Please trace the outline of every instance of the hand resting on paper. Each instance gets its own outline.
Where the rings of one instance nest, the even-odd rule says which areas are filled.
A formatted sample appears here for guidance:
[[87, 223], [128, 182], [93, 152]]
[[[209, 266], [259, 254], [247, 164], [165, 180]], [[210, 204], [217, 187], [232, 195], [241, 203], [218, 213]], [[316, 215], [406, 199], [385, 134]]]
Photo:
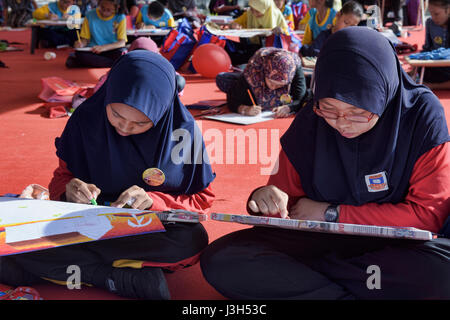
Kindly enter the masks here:
[[284, 118], [289, 116], [291, 112], [291, 110], [289, 106], [287, 105], [281, 105], [283, 106], [276, 107], [272, 109], [272, 112], [276, 113], [274, 114], [275, 118]]
[[81, 48], [86, 47], [87, 43], [88, 45], [88, 40], [87, 40], [83, 38], [81, 38], [80, 41], [76, 41], [74, 44], [74, 48]]
[[46, 188], [38, 184], [30, 184], [25, 188], [19, 196], [21, 198], [35, 199], [44, 200], [48, 200], [49, 198], [49, 190]]
[[269, 185], [260, 188], [255, 191], [251, 197], [250, 201], [248, 203], [248, 207], [252, 212], [257, 213], [261, 213], [267, 216], [275, 216], [283, 218], [288, 218], [289, 213], [287, 207], [289, 196], [283, 191], [273, 185]]
[[135, 209], [144, 210], [151, 208], [153, 204], [153, 200], [144, 189], [136, 185], [135, 185], [122, 192], [117, 200], [113, 203], [111, 203], [111, 207], [117, 207], [122, 208], [127, 204], [131, 207]]
[[242, 105], [238, 107], [238, 113], [244, 115], [251, 116], [255, 116], [261, 113], [262, 111], [262, 110], [261, 106], [252, 106]]
[[93, 46], [92, 48], [92, 52], [98, 54], [99, 54], [104, 51], [106, 51], [105, 48], [106, 50], [105, 46], [99, 45], [97, 46]]
[[49, 12], [47, 16], [47, 19], [52, 20], [59, 20], [59, 16], [53, 13]]
[[305, 197], [300, 198], [288, 211], [287, 206], [289, 198], [288, 194], [273, 185], [265, 186], [258, 189], [254, 192], [248, 204], [248, 208], [255, 213], [261, 213], [266, 216], [274, 216], [283, 218], [304, 220], [325, 221], [324, 217], [324, 213], [330, 203], [315, 201]]
[[233, 22], [232, 24], [231, 22], [230, 29], [241, 29], [243, 28], [242, 25], [241, 25], [237, 23]]
[[96, 199], [101, 192], [101, 190], [93, 184], [88, 184], [77, 178], [72, 178], [66, 186], [66, 199], [68, 202], [81, 203], [87, 204], [90, 203], [91, 199]]

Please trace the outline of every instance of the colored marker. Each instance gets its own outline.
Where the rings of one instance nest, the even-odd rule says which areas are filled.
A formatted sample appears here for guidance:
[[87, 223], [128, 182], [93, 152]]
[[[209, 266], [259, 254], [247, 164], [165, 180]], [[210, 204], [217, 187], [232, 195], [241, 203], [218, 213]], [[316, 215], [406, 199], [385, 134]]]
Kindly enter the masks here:
[[92, 205], [97, 205], [97, 203], [95, 199], [96, 198], [92, 198], [90, 201]]

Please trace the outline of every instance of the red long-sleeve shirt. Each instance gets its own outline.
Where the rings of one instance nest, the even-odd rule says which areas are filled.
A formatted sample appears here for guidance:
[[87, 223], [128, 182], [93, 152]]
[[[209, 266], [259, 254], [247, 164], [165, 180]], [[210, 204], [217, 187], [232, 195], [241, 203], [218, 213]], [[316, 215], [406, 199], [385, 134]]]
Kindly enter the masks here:
[[[421, 156], [415, 164], [410, 180], [410, 186], [407, 194], [403, 202], [397, 204], [383, 203], [385, 204], [369, 203], [360, 206], [344, 205], [340, 206], [339, 222], [368, 225], [412, 227], [437, 232], [441, 229], [450, 212], [450, 143], [445, 143], [434, 148]], [[277, 173], [269, 178], [267, 185], [274, 185], [289, 195], [288, 209], [302, 197], [306, 196], [301, 184], [299, 175], [282, 149], [279, 158], [279, 169]]]
[[[154, 202], [150, 209], [156, 211], [163, 211], [173, 209], [182, 209], [205, 214], [208, 213], [212, 205], [215, 196], [210, 185], [202, 191], [192, 195], [172, 195], [160, 192], [147, 192]], [[50, 199], [53, 200], [60, 200], [61, 196], [66, 190], [66, 184], [75, 176], [68, 170], [67, 165], [63, 160], [59, 159], [59, 167], [55, 169], [53, 177], [49, 185]]]

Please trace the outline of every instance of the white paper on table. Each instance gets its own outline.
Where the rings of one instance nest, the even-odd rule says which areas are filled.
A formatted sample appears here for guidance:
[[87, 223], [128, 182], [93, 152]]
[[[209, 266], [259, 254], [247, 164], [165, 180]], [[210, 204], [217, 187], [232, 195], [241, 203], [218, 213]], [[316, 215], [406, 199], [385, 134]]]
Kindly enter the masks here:
[[238, 124], [247, 125], [267, 121], [275, 119], [274, 115], [275, 113], [271, 111], [264, 111], [259, 114], [255, 116], [247, 116], [236, 113], [230, 113], [217, 115], [205, 116], [203, 118]]
[[80, 48], [75, 48], [76, 51], [84, 51], [88, 52], [92, 51], [92, 47], [82, 47]]

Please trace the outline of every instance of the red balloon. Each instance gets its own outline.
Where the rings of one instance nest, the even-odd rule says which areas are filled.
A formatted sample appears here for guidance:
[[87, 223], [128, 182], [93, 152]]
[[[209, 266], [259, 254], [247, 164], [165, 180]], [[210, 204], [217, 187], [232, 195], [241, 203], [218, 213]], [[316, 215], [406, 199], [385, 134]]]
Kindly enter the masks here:
[[196, 48], [193, 54], [192, 62], [195, 69], [198, 73], [207, 78], [215, 78], [218, 73], [222, 72], [226, 72], [230, 70], [231, 66], [231, 60], [227, 52], [221, 47], [215, 44], [209, 43], [198, 46], [200, 47]]

